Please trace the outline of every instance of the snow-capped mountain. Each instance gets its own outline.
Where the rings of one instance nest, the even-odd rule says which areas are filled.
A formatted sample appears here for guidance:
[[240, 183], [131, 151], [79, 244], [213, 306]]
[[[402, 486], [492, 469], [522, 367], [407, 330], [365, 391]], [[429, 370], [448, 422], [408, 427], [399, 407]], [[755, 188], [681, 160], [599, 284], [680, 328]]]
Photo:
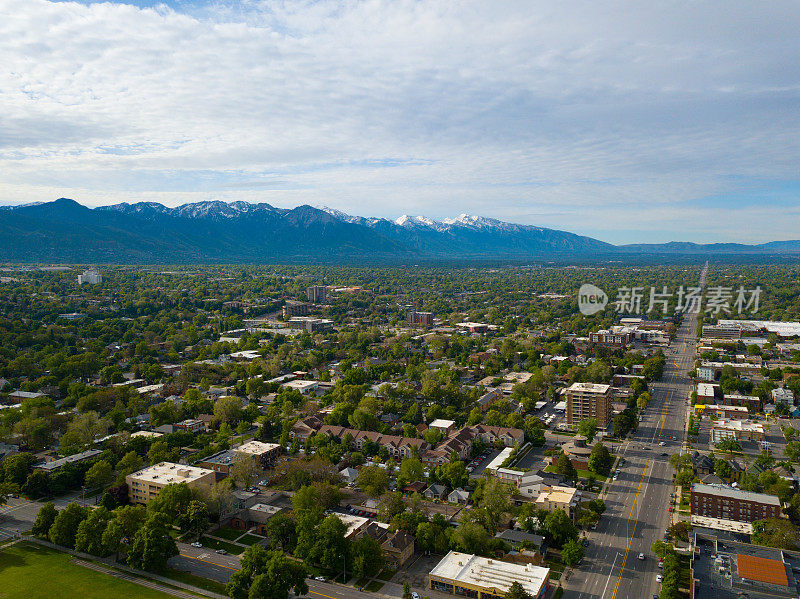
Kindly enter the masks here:
[[93, 209], [64, 198], [44, 204], [0, 211], [0, 258], [7, 260], [152, 263], [161, 262], [257, 262], [280, 260], [320, 261], [365, 259], [387, 261], [427, 259], [527, 259], [533, 256], [559, 253], [614, 252], [614, 247], [596, 240], [566, 232], [508, 223], [488, 218], [463, 214], [455, 218], [441, 221], [422, 216], [405, 215], [394, 221], [382, 218], [354, 216], [328, 207], [316, 208], [306, 205], [291, 209], [279, 208], [263, 203], [209, 201], [186, 204], [172, 208], [155, 202], [125, 203]]

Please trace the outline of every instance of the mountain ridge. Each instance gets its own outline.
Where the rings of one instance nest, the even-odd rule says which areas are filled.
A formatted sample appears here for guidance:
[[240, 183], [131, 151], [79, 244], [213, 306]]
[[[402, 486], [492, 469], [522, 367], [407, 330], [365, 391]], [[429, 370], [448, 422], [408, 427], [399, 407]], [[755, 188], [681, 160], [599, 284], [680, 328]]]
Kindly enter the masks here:
[[185, 204], [172, 208], [156, 202], [121, 203], [92, 209], [65, 197], [52, 201], [0, 208], [0, 260], [11, 261], [151, 263], [218, 262], [260, 262], [274, 260], [375, 260], [392, 261], [473, 259], [519, 259], [565, 256], [679, 254], [766, 254], [789, 255], [800, 254], [800, 241], [790, 240], [751, 245], [731, 243], [699, 244], [687, 242], [616, 245], [566, 231], [502, 221], [486, 217], [466, 214], [440, 221], [422, 216], [404, 215], [395, 220], [350, 215], [332, 208], [301, 205], [294, 208], [279, 208], [266, 203], [208, 201]]

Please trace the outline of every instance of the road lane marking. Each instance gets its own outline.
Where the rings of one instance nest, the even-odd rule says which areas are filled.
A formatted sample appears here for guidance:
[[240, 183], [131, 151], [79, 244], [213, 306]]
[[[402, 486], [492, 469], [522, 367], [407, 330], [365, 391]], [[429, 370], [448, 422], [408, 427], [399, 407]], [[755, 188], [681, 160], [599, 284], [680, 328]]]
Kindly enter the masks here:
[[[639, 495], [649, 463], [649, 459], [645, 464], [630, 513], [626, 525], [626, 550], [621, 564], [619, 573], [612, 597], [612, 599], [616, 598], [629, 553], [638, 523], [639, 505]], [[632, 531], [630, 531], [630, 523], [633, 516], [634, 508], [636, 511], [636, 518]]]
[[180, 553], [179, 555], [186, 558], [204, 562], [205, 563], [225, 568], [236, 571], [238, 569], [233, 567], [217, 563], [203, 559], [199, 557], [191, 556], [186, 554]]

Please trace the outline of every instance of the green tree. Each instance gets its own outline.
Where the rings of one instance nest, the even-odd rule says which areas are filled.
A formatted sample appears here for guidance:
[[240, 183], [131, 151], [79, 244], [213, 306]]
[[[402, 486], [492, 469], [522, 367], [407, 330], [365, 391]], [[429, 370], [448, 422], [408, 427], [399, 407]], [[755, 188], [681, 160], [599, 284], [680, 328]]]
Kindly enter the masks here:
[[518, 581], [514, 581], [509, 588], [505, 595], [505, 599], [533, 599], [532, 595], [530, 595]]
[[233, 599], [288, 599], [290, 590], [298, 597], [309, 593], [306, 581], [307, 571], [303, 565], [286, 557], [281, 551], [268, 551], [259, 545], [253, 545], [244, 552], [241, 560], [240, 567], [232, 576], [226, 588], [227, 595]]
[[37, 470], [29, 474], [21, 490], [25, 494], [35, 499], [44, 497], [50, 494], [50, 478], [49, 474], [43, 471]]
[[369, 467], [363, 467], [359, 472], [357, 479], [357, 484], [369, 498], [376, 498], [383, 494], [388, 487], [388, 475], [385, 469], [374, 466]]
[[47, 537], [50, 529], [55, 521], [58, 512], [52, 502], [46, 502], [40, 509], [32, 528], [32, 534], [39, 537]]
[[246, 455], [241, 455], [236, 458], [231, 466], [231, 470], [230, 475], [233, 480], [243, 488], [249, 488], [259, 479], [263, 472], [258, 463], [252, 456]]
[[129, 566], [149, 571], [164, 571], [168, 559], [179, 553], [176, 543], [170, 534], [170, 517], [163, 513], [155, 512], [150, 515], [142, 526], [135, 534], [129, 549], [127, 558]]
[[788, 520], [780, 518], [770, 518], [753, 522], [753, 529], [752, 542], [758, 545], [764, 545], [789, 550], [797, 550], [800, 546], [800, 534], [795, 526]]
[[588, 469], [592, 472], [604, 476], [608, 476], [613, 465], [614, 458], [604, 444], [598, 441], [592, 448], [588, 461]]
[[359, 578], [370, 577], [377, 575], [382, 568], [384, 563], [383, 554], [380, 543], [372, 537], [365, 535], [351, 543], [352, 566], [354, 575]]
[[110, 512], [104, 507], [98, 507], [90, 512], [87, 518], [80, 523], [77, 530], [75, 541], [75, 550], [94, 555], [103, 556], [107, 554], [107, 548], [102, 539], [104, 533], [108, 524], [112, 517]]
[[213, 414], [214, 423], [226, 423], [232, 427], [238, 423], [242, 416], [242, 409], [241, 400], [236, 397], [221, 397], [214, 403]]
[[564, 510], [559, 508], [549, 513], [544, 520], [544, 528], [551, 541], [555, 547], [563, 547], [565, 543], [571, 540], [576, 540], [578, 537], [578, 531], [574, 524]]
[[294, 520], [285, 514], [278, 513], [267, 521], [266, 527], [268, 535], [273, 545], [277, 545], [280, 549], [291, 553], [294, 549], [296, 542], [296, 525]]
[[112, 467], [106, 460], [100, 460], [91, 466], [85, 475], [84, 481], [85, 485], [88, 489], [92, 489], [103, 488], [109, 484], [110, 484], [113, 479]]
[[453, 540], [461, 550], [467, 553], [472, 553], [481, 554], [485, 552], [488, 541], [488, 534], [485, 528], [477, 522], [469, 521], [462, 521], [452, 534]]
[[579, 563], [584, 558], [584, 548], [578, 540], [570, 540], [563, 544], [561, 552], [562, 559], [566, 565], [573, 566]]
[[52, 543], [73, 549], [74, 547], [78, 528], [81, 523], [87, 516], [87, 509], [76, 503], [71, 503], [63, 509], [59, 511], [48, 533], [49, 539]]
[[201, 501], [193, 500], [189, 502], [185, 519], [185, 524], [186, 532], [192, 537], [197, 538], [209, 528], [210, 518], [207, 506]]
[[513, 493], [509, 486], [495, 477], [484, 479], [484, 483], [481, 496], [477, 503], [477, 509], [484, 524], [489, 533], [494, 534], [499, 529], [502, 518], [505, 514], [509, 513], [513, 505], [511, 498]]
[[591, 443], [596, 435], [598, 426], [598, 422], [596, 418], [585, 418], [580, 421], [577, 427], [577, 433], [587, 438], [587, 442]]
[[401, 489], [406, 485], [410, 483], [422, 480], [424, 470], [422, 462], [418, 458], [412, 457], [408, 457], [401, 460], [400, 469], [397, 479], [397, 488]]
[[158, 495], [147, 504], [147, 510], [148, 514], [162, 513], [167, 516], [173, 521], [177, 521], [184, 533], [187, 529], [186, 515], [188, 511], [189, 505], [192, 500], [192, 492], [188, 485], [182, 482], [168, 484], [159, 491]]
[[577, 472], [567, 455], [563, 452], [561, 452], [556, 461], [554, 467], [555, 472], [571, 480], [576, 480], [578, 476]]

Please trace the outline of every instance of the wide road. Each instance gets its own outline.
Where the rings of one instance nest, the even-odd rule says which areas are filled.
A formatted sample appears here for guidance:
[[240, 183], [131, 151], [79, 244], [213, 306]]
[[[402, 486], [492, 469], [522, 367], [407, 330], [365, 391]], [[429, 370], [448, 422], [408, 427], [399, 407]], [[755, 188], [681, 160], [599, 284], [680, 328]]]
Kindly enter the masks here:
[[[596, 529], [587, 535], [590, 542], [583, 564], [562, 582], [565, 599], [647, 599], [659, 593], [658, 560], [649, 549], [653, 541], [661, 538], [671, 522], [671, 515], [668, 511], [673, 486], [669, 455], [680, 452], [684, 442], [687, 405], [692, 383], [685, 374], [693, 367], [696, 350], [697, 314], [687, 314], [671, 345], [666, 351], [666, 364], [661, 380], [650, 385], [652, 400], [648, 408], [642, 413], [639, 427], [615, 453], [625, 459], [618, 480], [609, 482], [605, 499], [607, 509]], [[645, 555], [644, 561], [639, 559], [640, 553]]]

